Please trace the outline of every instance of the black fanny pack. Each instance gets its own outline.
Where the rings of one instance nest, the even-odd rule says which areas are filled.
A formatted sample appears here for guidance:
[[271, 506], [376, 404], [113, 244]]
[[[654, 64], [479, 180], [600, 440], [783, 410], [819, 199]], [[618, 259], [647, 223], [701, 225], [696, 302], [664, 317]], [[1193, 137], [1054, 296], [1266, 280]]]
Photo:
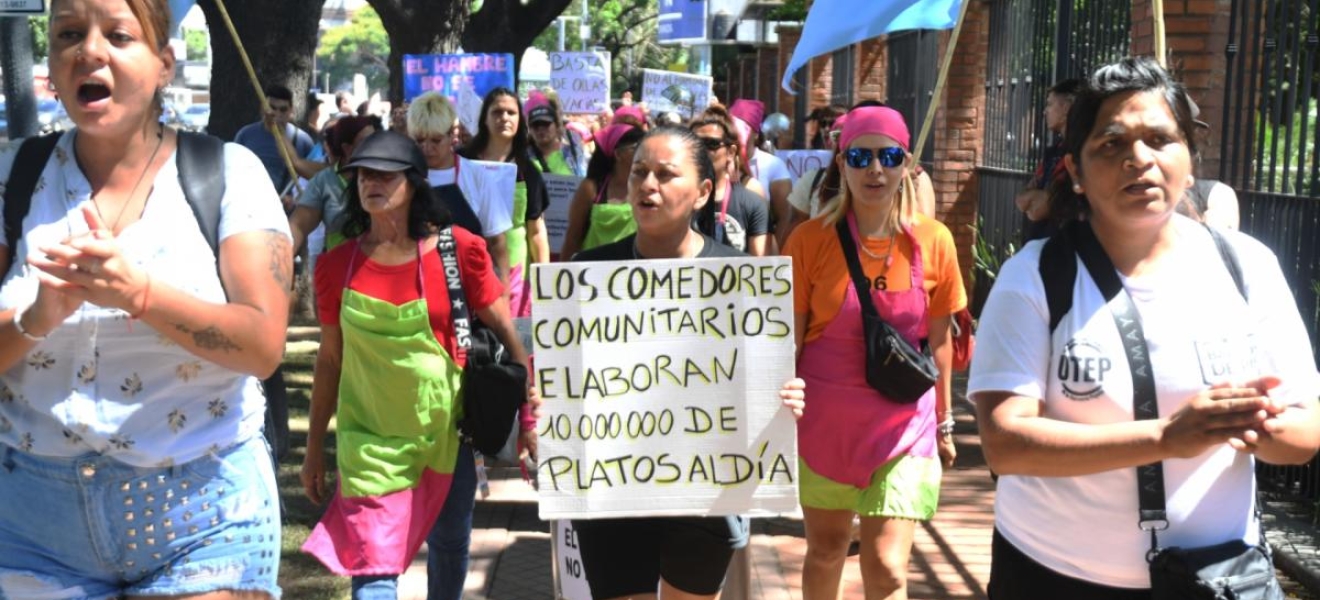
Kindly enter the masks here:
[[863, 335], [866, 353], [865, 376], [868, 385], [892, 401], [905, 404], [915, 402], [934, 386], [938, 378], [938, 370], [924, 340], [919, 349], [910, 344], [898, 331], [880, 317], [871, 297], [869, 280], [862, 270], [856, 244], [846, 217], [837, 223], [836, 228], [862, 312]]
[[483, 455], [496, 456], [510, 439], [510, 431], [515, 426], [518, 410], [527, 399], [527, 369], [513, 358], [494, 332], [469, 316], [451, 228], [447, 227], [440, 231], [437, 247], [444, 265], [458, 345], [466, 350], [466, 360], [462, 377], [463, 418], [458, 425], [461, 438]]

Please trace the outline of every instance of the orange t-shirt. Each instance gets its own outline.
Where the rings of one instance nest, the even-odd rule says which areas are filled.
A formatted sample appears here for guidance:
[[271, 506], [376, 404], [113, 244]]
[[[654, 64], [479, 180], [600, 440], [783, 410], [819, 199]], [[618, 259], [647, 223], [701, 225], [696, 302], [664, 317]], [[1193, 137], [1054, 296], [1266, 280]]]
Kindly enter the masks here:
[[[794, 229], [782, 253], [793, 259], [794, 296], [795, 313], [808, 316], [805, 343], [818, 338], [841, 309], [848, 286], [852, 285], [847, 266], [834, 225], [826, 224], [822, 217], [817, 217]], [[913, 232], [922, 250], [924, 285], [928, 299], [928, 319], [949, 316], [966, 306], [967, 300], [957, 260], [957, 253], [951, 233], [942, 222], [917, 214], [912, 225]], [[858, 252], [862, 268], [875, 289], [902, 291], [911, 289], [910, 263], [912, 248], [908, 237], [900, 233], [894, 238], [880, 239], [863, 238], [864, 247], [879, 258], [874, 258], [865, 252]], [[894, 239], [898, 240], [888, 269], [884, 269], [884, 257]]]

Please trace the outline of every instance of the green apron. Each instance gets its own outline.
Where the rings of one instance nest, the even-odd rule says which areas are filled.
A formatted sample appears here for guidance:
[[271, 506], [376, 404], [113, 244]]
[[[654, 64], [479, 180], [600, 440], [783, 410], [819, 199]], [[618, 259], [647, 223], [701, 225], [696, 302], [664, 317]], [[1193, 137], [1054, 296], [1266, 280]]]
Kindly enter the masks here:
[[424, 467], [445, 475], [454, 473], [459, 446], [456, 423], [461, 416], [460, 386], [462, 371], [436, 339], [430, 323], [421, 268], [422, 254], [419, 246], [418, 275], [422, 297], [398, 306], [349, 289], [346, 278], [340, 320], [343, 336], [343, 353], [337, 416], [338, 461], [342, 490], [346, 497], [379, 496], [417, 485]]
[[621, 240], [636, 232], [637, 228], [633, 215], [631, 205], [627, 203], [618, 203], [600, 202], [592, 205], [589, 220], [588, 232], [583, 241], [582, 250], [586, 250]]
[[525, 265], [529, 261], [526, 224], [526, 214], [528, 198], [527, 186], [526, 181], [517, 181], [515, 189], [514, 202], [512, 218], [512, 228], [506, 233], [506, 241], [508, 252], [510, 271]]

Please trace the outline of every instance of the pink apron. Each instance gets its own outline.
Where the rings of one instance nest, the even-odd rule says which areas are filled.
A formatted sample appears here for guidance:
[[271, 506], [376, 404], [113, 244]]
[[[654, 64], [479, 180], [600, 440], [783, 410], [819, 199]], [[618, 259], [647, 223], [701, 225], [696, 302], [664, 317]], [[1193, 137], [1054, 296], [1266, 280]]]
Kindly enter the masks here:
[[[849, 284], [843, 305], [820, 337], [806, 344], [798, 361], [797, 372], [805, 381], [807, 409], [797, 426], [800, 457], [815, 472], [832, 480], [862, 488], [869, 487], [875, 470], [899, 455], [934, 457], [937, 453], [934, 412], [935, 392], [934, 387], [914, 403], [902, 404], [890, 401], [868, 385], [864, 376], [865, 353], [860, 306], [855, 285]], [[914, 345], [927, 336], [927, 296], [923, 286], [923, 267], [921, 249], [909, 227], [903, 229], [912, 249], [910, 274], [912, 288], [902, 291], [871, 291], [873, 301], [882, 318]], [[847, 216], [855, 239], [860, 240], [853, 216]]]

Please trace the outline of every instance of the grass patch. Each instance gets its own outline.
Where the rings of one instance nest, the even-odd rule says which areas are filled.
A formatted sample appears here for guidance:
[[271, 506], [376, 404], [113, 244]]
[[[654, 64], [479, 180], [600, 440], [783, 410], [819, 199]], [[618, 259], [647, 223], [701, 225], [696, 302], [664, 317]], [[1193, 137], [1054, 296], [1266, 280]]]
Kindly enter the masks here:
[[[313, 371], [317, 347], [314, 341], [292, 341], [287, 344], [284, 364], [284, 373], [289, 396], [290, 428], [290, 451], [280, 465], [277, 482], [284, 512], [283, 519], [279, 584], [283, 589], [285, 598], [304, 600], [341, 600], [349, 597], [349, 578], [334, 575], [316, 559], [300, 550], [322, 513], [322, 508], [311, 503], [303, 493], [300, 477], [302, 463], [306, 450], [306, 437]], [[332, 432], [326, 441], [328, 454], [327, 459], [333, 466], [334, 456], [334, 437]]]

